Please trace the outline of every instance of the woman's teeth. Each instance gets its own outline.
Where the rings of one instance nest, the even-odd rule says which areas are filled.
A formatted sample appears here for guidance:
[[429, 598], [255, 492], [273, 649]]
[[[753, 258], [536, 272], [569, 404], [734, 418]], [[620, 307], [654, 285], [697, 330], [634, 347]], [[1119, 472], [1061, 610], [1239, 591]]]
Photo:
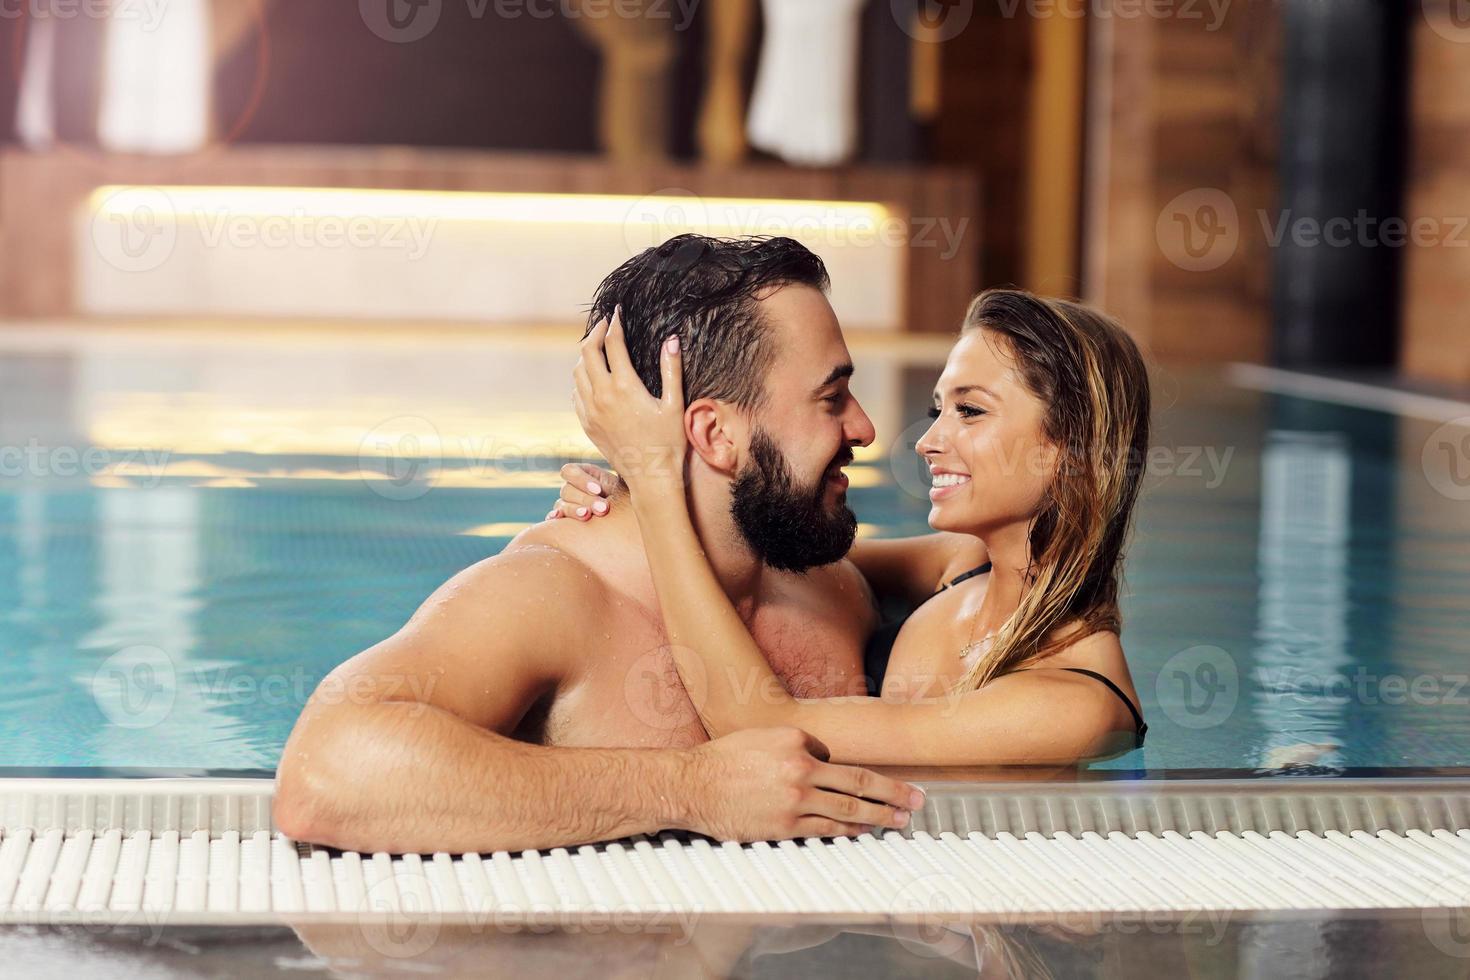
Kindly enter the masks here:
[[955, 486], [969, 481], [970, 477], [958, 474], [935, 474], [932, 478], [932, 486], [936, 488], [941, 488]]

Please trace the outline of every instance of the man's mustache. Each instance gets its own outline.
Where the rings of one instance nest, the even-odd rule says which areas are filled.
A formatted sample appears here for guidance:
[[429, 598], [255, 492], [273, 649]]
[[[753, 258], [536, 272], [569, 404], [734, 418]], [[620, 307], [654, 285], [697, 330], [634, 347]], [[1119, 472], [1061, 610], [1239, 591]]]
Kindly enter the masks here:
[[824, 499], [826, 492], [826, 481], [828, 474], [837, 469], [845, 467], [853, 462], [855, 455], [852, 449], [849, 445], [843, 448], [834, 458], [828, 468], [824, 470], [821, 476], [816, 482], [815, 490], [817, 499]]

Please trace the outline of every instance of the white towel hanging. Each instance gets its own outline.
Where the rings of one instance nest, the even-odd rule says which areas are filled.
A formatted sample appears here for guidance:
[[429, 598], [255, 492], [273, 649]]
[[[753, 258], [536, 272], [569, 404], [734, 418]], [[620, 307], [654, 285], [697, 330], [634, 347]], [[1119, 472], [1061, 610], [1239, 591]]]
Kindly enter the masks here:
[[99, 113], [99, 141], [105, 149], [121, 152], [160, 154], [195, 152], [205, 146], [209, 136], [210, 100], [210, 32], [207, 0], [171, 0], [161, 17], [113, 16], [107, 23], [101, 105]]
[[831, 166], [853, 155], [857, 142], [859, 29], [861, 9], [866, 0], [763, 0], [764, 37], [747, 126], [750, 144], [800, 166]]

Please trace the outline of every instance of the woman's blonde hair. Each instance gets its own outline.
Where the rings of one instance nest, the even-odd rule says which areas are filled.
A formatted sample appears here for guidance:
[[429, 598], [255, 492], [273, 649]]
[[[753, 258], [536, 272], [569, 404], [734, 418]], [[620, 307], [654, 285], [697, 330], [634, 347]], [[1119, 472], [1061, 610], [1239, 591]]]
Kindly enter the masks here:
[[1081, 304], [1036, 296], [1025, 291], [995, 289], [978, 294], [969, 307], [961, 333], [980, 330], [1001, 343], [1028, 389], [1044, 404], [1043, 434], [1058, 450], [1058, 464], [1028, 533], [1029, 566], [1020, 605], [997, 633], [994, 643], [960, 682], [959, 689], [972, 690], [994, 678], [1038, 660], [1064, 644], [1096, 632], [1121, 630], [1117, 582], [1148, 449], [1151, 392], [1144, 361], [1135, 343], [1117, 322]]

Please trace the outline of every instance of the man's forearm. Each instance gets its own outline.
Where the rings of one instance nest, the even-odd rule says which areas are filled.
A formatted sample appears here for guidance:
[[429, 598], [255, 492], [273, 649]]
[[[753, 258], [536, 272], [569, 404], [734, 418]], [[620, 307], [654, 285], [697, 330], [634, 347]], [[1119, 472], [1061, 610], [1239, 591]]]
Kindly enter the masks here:
[[287, 835], [346, 849], [393, 852], [518, 850], [585, 843], [689, 825], [688, 796], [698, 784], [691, 776], [692, 756], [682, 750], [557, 748], [525, 744], [476, 727], [448, 712], [417, 702], [308, 706], [283, 754], [277, 776], [275, 812], [277, 824]]

